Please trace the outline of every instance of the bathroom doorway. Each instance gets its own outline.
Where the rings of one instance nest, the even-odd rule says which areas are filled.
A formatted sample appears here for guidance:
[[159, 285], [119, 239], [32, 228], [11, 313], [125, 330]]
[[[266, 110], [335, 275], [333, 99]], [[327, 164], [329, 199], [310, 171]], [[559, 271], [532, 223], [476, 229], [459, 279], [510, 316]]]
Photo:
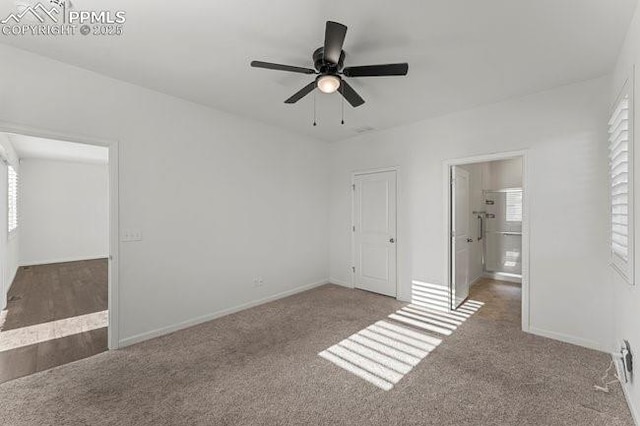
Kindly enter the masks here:
[[525, 173], [526, 153], [505, 154], [450, 161], [445, 163], [447, 208], [447, 275], [449, 282], [450, 308], [455, 310], [467, 299], [475, 286], [501, 286], [522, 294], [522, 319], [523, 329], [528, 329], [528, 280], [526, 276], [528, 261], [527, 211]]

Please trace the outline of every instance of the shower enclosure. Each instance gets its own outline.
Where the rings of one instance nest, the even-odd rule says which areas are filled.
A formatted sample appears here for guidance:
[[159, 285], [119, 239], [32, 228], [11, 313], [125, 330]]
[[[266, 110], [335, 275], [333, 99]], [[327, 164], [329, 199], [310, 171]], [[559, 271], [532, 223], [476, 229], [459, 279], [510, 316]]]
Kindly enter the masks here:
[[485, 211], [479, 213], [477, 217], [480, 222], [480, 234], [482, 238], [483, 262], [484, 274], [492, 278], [518, 282], [521, 282], [522, 274], [522, 208], [523, 192], [522, 188], [507, 188], [509, 189], [489, 190], [483, 191]]

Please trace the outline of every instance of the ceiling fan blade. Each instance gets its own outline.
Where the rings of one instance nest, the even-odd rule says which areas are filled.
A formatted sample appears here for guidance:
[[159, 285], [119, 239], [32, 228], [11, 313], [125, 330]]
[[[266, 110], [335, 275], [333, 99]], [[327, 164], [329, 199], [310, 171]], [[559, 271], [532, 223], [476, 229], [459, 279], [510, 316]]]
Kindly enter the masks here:
[[307, 74], [315, 74], [316, 72], [315, 70], [308, 68], [293, 66], [272, 63], [259, 61], [252, 61], [251, 64], [252, 67], [269, 69], [274, 70], [292, 72]]
[[317, 85], [316, 81], [313, 81], [285, 101], [285, 103], [290, 104], [291, 104], [295, 103], [314, 90], [317, 86]]
[[353, 107], [357, 107], [365, 103], [365, 102], [355, 90], [345, 81], [342, 79], [338, 90], [341, 94]]
[[360, 77], [383, 76], [405, 76], [408, 72], [408, 63], [398, 63], [396, 64], [387, 64], [363, 66], [347, 67], [343, 69], [343, 74], [348, 77]]
[[343, 45], [347, 31], [347, 27], [339, 23], [331, 21], [327, 21], [326, 24], [324, 48], [324, 60], [338, 65], [342, 51]]

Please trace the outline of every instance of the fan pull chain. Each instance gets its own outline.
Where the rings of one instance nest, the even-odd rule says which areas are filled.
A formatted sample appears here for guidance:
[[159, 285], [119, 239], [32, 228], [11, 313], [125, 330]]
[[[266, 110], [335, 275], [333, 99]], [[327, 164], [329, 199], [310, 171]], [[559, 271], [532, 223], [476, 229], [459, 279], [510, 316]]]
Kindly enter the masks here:
[[316, 92], [314, 89], [314, 97], [313, 101], [314, 105], [314, 115], [313, 126], [317, 126], [316, 115]]
[[341, 124], [344, 125], [344, 98], [345, 97], [341, 96], [341, 110], [342, 108], [341, 114], [342, 112]]

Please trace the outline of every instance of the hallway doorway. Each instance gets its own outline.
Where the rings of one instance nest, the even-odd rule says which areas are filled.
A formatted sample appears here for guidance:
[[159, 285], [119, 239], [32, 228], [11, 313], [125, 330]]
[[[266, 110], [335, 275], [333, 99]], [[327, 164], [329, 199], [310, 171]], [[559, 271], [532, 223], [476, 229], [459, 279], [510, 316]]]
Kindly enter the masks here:
[[6, 239], [2, 239], [3, 288], [6, 304], [0, 315], [0, 383], [94, 355], [108, 349], [109, 328], [110, 188], [109, 148], [13, 133], [0, 133], [0, 143], [4, 151], [3, 163], [8, 168], [7, 195], [0, 202], [6, 205], [8, 213]]

